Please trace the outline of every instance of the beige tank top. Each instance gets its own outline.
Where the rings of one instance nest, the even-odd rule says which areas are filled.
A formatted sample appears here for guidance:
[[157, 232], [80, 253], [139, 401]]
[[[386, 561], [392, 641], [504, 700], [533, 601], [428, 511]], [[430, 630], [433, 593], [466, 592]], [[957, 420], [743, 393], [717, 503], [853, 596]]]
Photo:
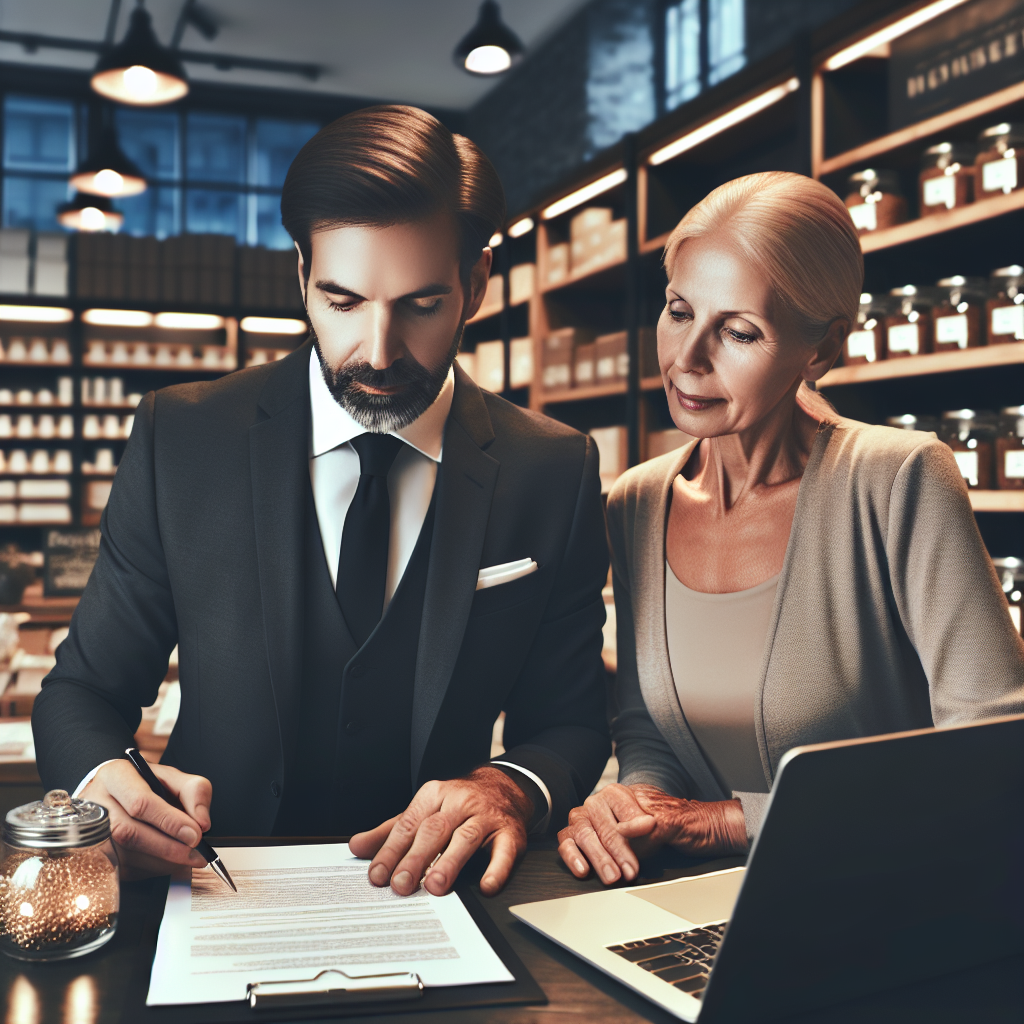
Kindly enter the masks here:
[[761, 665], [778, 583], [779, 574], [755, 587], [735, 593], [709, 594], [691, 590], [679, 581], [666, 561], [666, 632], [671, 670], [683, 713], [715, 776], [728, 794], [734, 791], [767, 793], [768, 789], [757, 744], [754, 719]]

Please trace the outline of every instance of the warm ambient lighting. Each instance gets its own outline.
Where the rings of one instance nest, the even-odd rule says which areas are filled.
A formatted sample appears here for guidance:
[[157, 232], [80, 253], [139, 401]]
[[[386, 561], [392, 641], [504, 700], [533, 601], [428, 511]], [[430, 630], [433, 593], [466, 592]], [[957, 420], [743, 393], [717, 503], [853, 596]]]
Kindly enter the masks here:
[[70, 322], [74, 317], [71, 309], [57, 307], [10, 305], [0, 305], [0, 321], [47, 323], [63, 323]]
[[526, 234], [534, 228], [535, 224], [531, 217], [526, 217], [519, 220], [510, 226], [508, 230], [509, 237], [514, 238], [518, 238]]
[[602, 177], [555, 202], [543, 210], [541, 215], [545, 220], [554, 218], [609, 190], [626, 181], [627, 177], [627, 172], [623, 167]]
[[250, 333], [288, 335], [297, 335], [306, 333], [308, 329], [305, 321], [289, 318], [277, 318], [246, 316], [240, 322], [240, 328], [244, 331]]
[[113, 129], [109, 128], [104, 130], [95, 149], [86, 160], [81, 163], [70, 179], [70, 184], [80, 192], [108, 197], [136, 195], [146, 190], [147, 184], [142, 172], [121, 150]]
[[522, 59], [524, 48], [522, 42], [502, 21], [499, 7], [495, 0], [484, 0], [480, 9], [477, 24], [458, 44], [453, 55], [456, 64], [472, 75], [489, 76], [503, 73]]
[[180, 313], [167, 312], [155, 314], [154, 322], [157, 327], [170, 329], [189, 330], [215, 330], [223, 328], [225, 323], [224, 317], [212, 314], [194, 313]]
[[122, 225], [124, 218], [123, 214], [115, 209], [108, 197], [100, 195], [90, 195], [77, 191], [75, 196], [68, 202], [58, 206], [56, 219], [63, 226], [69, 229], [90, 232], [115, 231]]
[[186, 95], [189, 89], [186, 73], [181, 62], [174, 52], [159, 43], [154, 33], [149, 13], [139, 5], [132, 13], [128, 31], [123, 41], [100, 57], [91, 80], [91, 87], [99, 94], [121, 103], [139, 106], [155, 106], [172, 102]]
[[86, 309], [82, 315], [83, 322], [91, 325], [104, 326], [130, 327], [134, 328], [151, 326], [153, 322], [153, 314], [145, 311], [113, 309], [98, 309]]
[[488, 246], [493, 249], [501, 245], [503, 241], [503, 236], [501, 232], [495, 232], [491, 237], [488, 243]]
[[694, 147], [774, 104], [799, 88], [799, 78], [793, 77], [787, 81], [758, 95], [656, 151], [648, 158], [648, 163], [655, 166], [665, 162]]
[[940, 0], [910, 14], [831, 56], [824, 65], [827, 70], [836, 70], [860, 58], [878, 47], [895, 39], [962, 4], [966, 0]]
[[486, 45], [473, 48], [465, 58], [464, 65], [466, 70], [474, 74], [483, 75], [499, 74], [509, 69], [512, 62], [510, 54], [502, 46]]

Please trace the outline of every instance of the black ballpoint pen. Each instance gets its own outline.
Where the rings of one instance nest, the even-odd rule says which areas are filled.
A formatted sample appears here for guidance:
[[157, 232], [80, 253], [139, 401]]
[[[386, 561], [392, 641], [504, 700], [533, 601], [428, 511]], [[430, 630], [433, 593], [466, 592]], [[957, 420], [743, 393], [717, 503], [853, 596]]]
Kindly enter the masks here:
[[[127, 748], [125, 753], [149, 787], [157, 796], [174, 806], [176, 802], [156, 776], [137, 748]], [[202, 838], [195, 848], [218, 876], [237, 893], [237, 888], [217, 852]]]

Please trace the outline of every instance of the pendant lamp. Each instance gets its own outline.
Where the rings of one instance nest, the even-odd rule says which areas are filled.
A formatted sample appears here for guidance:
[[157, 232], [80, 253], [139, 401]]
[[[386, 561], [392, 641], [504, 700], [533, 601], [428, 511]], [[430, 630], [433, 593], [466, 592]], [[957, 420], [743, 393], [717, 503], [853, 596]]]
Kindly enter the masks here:
[[460, 42], [454, 52], [455, 63], [469, 73], [480, 76], [489, 76], [502, 73], [521, 60], [524, 53], [523, 43], [502, 21], [497, 0], [483, 0], [476, 25]]
[[137, 165], [126, 156], [119, 145], [116, 132], [112, 125], [107, 125], [100, 132], [97, 144], [91, 151], [89, 157], [81, 163], [68, 182], [80, 192], [107, 197], [130, 196], [146, 191], [147, 185], [144, 175]]
[[115, 231], [122, 225], [124, 218], [122, 213], [114, 209], [109, 197], [78, 192], [69, 202], [60, 205], [57, 209], [57, 220], [63, 226], [73, 230], [90, 232]]
[[128, 30], [122, 42], [101, 56], [91, 79], [91, 87], [99, 94], [118, 102], [138, 106], [155, 106], [170, 103], [186, 95], [189, 89], [186, 73], [180, 59], [173, 51], [159, 43], [153, 30], [150, 14], [140, 5], [132, 12]]

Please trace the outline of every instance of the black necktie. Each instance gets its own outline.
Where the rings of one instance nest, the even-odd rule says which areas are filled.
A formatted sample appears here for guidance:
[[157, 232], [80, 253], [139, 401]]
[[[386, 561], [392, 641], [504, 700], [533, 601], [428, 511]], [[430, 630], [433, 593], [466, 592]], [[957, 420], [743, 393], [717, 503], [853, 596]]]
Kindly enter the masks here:
[[355, 494], [345, 519], [337, 575], [337, 595], [343, 615], [356, 644], [362, 646], [382, 617], [386, 585], [390, 528], [390, 507], [387, 476], [403, 442], [392, 435], [366, 433], [355, 438], [350, 442], [360, 457], [360, 476]]

